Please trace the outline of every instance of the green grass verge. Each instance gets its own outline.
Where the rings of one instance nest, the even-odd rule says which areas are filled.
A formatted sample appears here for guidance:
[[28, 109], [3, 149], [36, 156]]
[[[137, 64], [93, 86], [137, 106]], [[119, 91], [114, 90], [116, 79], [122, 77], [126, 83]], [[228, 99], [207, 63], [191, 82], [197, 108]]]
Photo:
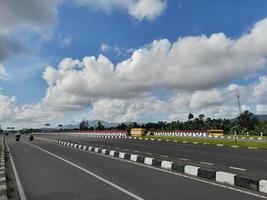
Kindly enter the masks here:
[[240, 141], [236, 142], [228, 140], [220, 139], [212, 140], [214, 139], [200, 138], [181, 137], [163, 136], [144, 136], [143, 138], [150, 138], [165, 140], [176, 140], [177, 142], [181, 142], [186, 141], [190, 143], [195, 142], [203, 144], [211, 144], [215, 145], [218, 144], [222, 144], [228, 146], [235, 146], [247, 148], [248, 147], [255, 147], [263, 149], [267, 149], [267, 144], [266, 142], [248, 141]]

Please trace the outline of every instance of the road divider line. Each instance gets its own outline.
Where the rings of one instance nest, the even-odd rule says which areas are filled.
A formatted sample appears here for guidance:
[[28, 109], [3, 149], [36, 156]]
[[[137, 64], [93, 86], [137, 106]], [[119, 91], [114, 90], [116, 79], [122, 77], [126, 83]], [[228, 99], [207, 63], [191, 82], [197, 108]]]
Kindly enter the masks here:
[[24, 143], [38, 149], [43, 152], [48, 154], [71, 165], [76, 168], [90, 175], [103, 182], [120, 191], [135, 199], [140, 200], [144, 200], [143, 198], [127, 190], [112, 182], [90, 171], [84, 168], [83, 168], [76, 164], [59, 156], [44, 149], [37, 146], [24, 141], [21, 141]]
[[233, 169], [242, 171], [246, 171], [247, 170], [243, 168], [233, 167], [231, 166], [228, 168]]
[[205, 162], [199, 162], [202, 164], [211, 165], [215, 165], [213, 163]]

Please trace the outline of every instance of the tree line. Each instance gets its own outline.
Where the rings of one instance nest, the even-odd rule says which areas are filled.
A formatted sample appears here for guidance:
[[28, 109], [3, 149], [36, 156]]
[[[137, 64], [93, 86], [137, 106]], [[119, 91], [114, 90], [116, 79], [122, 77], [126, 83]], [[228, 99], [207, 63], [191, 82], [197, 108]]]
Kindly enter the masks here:
[[139, 123], [135, 122], [127, 123], [122, 123], [114, 127], [107, 128], [103, 126], [100, 120], [95, 127], [89, 127], [89, 121], [83, 120], [79, 125], [80, 130], [125, 130], [130, 131], [131, 128], [144, 128], [151, 131], [162, 130], [200, 130], [219, 129], [223, 129], [225, 133], [232, 134], [236, 133], [239, 134], [246, 134], [246, 133], [258, 135], [262, 133], [267, 135], [267, 121], [260, 122], [256, 116], [252, 113], [248, 111], [244, 111], [235, 119], [229, 120], [231, 119], [212, 119], [208, 117], [207, 118], [202, 114], [195, 116], [190, 112], [187, 117], [187, 121], [182, 122], [180, 121], [165, 122], [161, 121], [157, 122]]

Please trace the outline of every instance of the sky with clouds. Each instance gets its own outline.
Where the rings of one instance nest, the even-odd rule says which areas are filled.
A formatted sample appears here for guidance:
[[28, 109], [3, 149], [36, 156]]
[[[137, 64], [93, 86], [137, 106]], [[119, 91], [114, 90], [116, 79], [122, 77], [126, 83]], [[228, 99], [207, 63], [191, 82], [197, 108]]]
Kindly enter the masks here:
[[216, 118], [234, 118], [239, 114], [236, 95], [238, 91], [240, 98], [242, 111], [247, 110], [259, 114], [267, 114], [267, 2], [263, 0], [252, 0], [221, 1], [205, 0], [201, 1], [189, 0], [72, 0], [0, 0], [0, 123], [4, 128], [8, 126], [23, 127], [42, 127], [46, 123], [51, 123], [53, 127], [59, 124], [74, 124], [82, 120], [103, 120], [111, 122], [122, 122], [135, 121], [139, 122], [185, 120], [189, 112]]

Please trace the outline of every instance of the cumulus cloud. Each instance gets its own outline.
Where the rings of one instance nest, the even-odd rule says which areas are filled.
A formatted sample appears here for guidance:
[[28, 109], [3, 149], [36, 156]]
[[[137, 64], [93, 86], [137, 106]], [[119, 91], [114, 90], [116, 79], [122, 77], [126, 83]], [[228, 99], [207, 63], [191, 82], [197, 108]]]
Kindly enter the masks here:
[[266, 103], [267, 101], [267, 76], [262, 76], [260, 77], [259, 78], [259, 82], [254, 86], [253, 91], [253, 95], [258, 101], [262, 103]]
[[125, 10], [133, 17], [138, 20], [152, 20], [156, 18], [161, 15], [166, 8], [167, 6], [166, 0], [126, 0], [122, 1], [112, 0], [75, 0], [79, 5], [92, 7], [98, 9], [102, 10], [105, 12], [109, 13], [113, 11], [114, 9], [119, 10]]
[[[103, 98], [112, 98], [123, 99], [132, 98], [146, 92], [149, 92], [157, 88], [162, 88], [165, 90], [185, 90], [189, 91], [204, 90], [209, 90], [236, 79], [257, 71], [266, 66], [267, 44], [267, 18], [256, 23], [254, 27], [246, 34], [235, 40], [228, 38], [222, 33], [213, 34], [209, 37], [204, 35], [180, 38], [172, 44], [166, 39], [156, 40], [145, 47], [135, 50], [130, 58], [123, 61], [117, 64], [112, 63], [107, 57], [101, 55], [97, 58], [93, 57], [85, 57], [82, 61], [69, 59], [62, 61], [57, 68], [49, 67], [44, 71], [44, 77], [49, 85], [44, 101], [52, 105], [55, 101], [59, 105], [70, 104], [70, 107], [81, 107], [89, 105], [92, 99]], [[208, 92], [209, 98], [200, 100], [201, 96], [208, 95], [200, 91], [195, 93], [190, 103], [192, 107], [197, 107], [203, 104], [219, 103], [223, 100], [220, 94], [215, 90]], [[69, 101], [68, 96], [73, 100]]]
[[88, 113], [87, 119], [100, 119], [108, 121], [118, 122], [137, 121], [147, 121], [153, 119], [154, 115], [167, 111], [163, 101], [154, 96], [144, 95], [139, 97], [131, 99], [102, 99], [96, 102], [92, 106], [92, 110]]
[[226, 106], [222, 105], [224, 106], [217, 106], [207, 107], [203, 109], [201, 109], [199, 113], [203, 114], [207, 117], [216, 118], [226, 118], [231, 119], [237, 117], [239, 114], [238, 107], [236, 106]]
[[49, 109], [49, 107], [46, 107], [40, 103], [29, 105], [27, 104], [20, 106], [15, 96], [10, 97], [0, 94], [0, 119], [1, 123], [12, 123], [17, 125], [17, 123], [21, 123], [25, 122], [30, 123], [36, 123], [43, 124], [47, 122], [49, 122], [56, 119], [60, 117], [62, 117], [62, 113], [56, 112], [52, 110]]
[[3, 79], [1, 80], [6, 80], [7, 78], [7, 74], [5, 69], [3, 65], [0, 64], [0, 80]]
[[267, 105], [265, 104], [257, 104], [256, 107], [256, 113], [259, 114], [267, 114]]
[[[31, 37], [34, 34], [42, 38], [46, 38], [51, 35], [51, 33], [56, 25], [58, 21], [57, 16], [58, 11], [57, 8], [61, 0], [50, 0], [46, 1], [38, 0], [0, 0], [0, 52], [0, 61], [2, 61], [10, 57], [10, 56], [17, 55], [24, 52], [28, 52], [27, 48], [28, 46], [24, 41]], [[23, 35], [23, 38], [20, 36]]]

